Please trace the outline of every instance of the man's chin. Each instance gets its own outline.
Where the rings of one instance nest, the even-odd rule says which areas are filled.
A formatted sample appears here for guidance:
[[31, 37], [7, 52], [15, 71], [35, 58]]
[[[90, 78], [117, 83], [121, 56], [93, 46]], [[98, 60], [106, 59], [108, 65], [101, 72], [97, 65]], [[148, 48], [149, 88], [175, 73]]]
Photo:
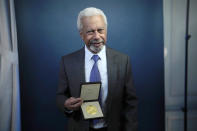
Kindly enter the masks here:
[[102, 50], [104, 45], [102, 43], [101, 45], [97, 47], [98, 46], [93, 45], [95, 46], [91, 45], [93, 46], [90, 46], [90, 50], [94, 53], [98, 53]]

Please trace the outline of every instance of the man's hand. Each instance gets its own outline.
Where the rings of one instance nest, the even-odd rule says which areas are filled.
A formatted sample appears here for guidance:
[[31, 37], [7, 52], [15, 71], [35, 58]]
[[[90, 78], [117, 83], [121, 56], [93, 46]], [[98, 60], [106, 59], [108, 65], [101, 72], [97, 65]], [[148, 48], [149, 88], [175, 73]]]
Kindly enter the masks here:
[[83, 101], [81, 98], [77, 98], [71, 97], [65, 101], [64, 106], [65, 107], [70, 110], [78, 110], [81, 105], [82, 105]]

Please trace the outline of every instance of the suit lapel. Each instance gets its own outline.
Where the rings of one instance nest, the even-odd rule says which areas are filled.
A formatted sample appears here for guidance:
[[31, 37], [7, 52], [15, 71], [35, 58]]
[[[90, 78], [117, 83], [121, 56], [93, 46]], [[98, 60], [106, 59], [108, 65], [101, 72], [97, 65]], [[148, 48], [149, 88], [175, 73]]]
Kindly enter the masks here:
[[78, 60], [77, 59], [79, 69], [78, 72], [79, 73], [78, 78], [80, 81], [81, 82], [85, 82], [85, 50], [86, 49], [82, 48], [79, 53]]
[[84, 60], [85, 52], [83, 47], [82, 49], [78, 51], [76, 55], [74, 57], [72, 63], [74, 63], [70, 66], [72, 66], [71, 68], [73, 69], [70, 74], [72, 75], [72, 79], [73, 78], [71, 82], [73, 85], [72, 87], [74, 91], [73, 90], [74, 95], [72, 96], [77, 97], [81, 96], [80, 95], [80, 84], [85, 82], [85, 67], [83, 66], [85, 66], [84, 62], [85, 64]]
[[111, 104], [112, 94], [113, 89], [112, 89], [114, 85], [113, 85], [114, 67], [113, 69], [114, 61], [114, 60], [112, 52], [109, 50], [111, 50], [110, 48], [106, 48], [107, 65], [108, 79], [108, 93], [106, 103], [107, 107], [107, 111], [106, 109], [107, 113], [111, 108]]

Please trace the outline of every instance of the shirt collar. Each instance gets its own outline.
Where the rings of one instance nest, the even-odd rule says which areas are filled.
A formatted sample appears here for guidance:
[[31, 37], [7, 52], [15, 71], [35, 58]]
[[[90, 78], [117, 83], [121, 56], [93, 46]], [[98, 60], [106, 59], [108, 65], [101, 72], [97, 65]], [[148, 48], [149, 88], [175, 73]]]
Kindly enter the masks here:
[[[92, 56], [95, 55], [95, 54], [94, 54], [90, 51], [89, 50], [85, 44], [85, 58], [86, 56], [87, 60], [91, 60]], [[102, 49], [99, 53], [96, 54], [97, 55], [99, 56], [101, 60], [104, 59], [105, 55], [106, 57], [106, 46], [104, 45]]]

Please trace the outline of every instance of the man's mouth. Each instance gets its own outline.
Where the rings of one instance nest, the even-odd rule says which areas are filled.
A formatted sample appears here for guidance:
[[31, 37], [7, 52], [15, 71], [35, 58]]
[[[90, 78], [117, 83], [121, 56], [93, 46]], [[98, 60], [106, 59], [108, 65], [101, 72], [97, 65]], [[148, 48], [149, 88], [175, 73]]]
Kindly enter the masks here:
[[103, 44], [101, 43], [103, 42], [98, 42], [100, 43], [93, 43], [93, 45], [97, 47]]
[[94, 46], [97, 47], [98, 47], [104, 44], [104, 42], [102, 41], [93, 41], [89, 44]]
[[105, 42], [102, 40], [94, 40], [96, 39], [92, 40], [91, 39], [90, 44], [93, 44], [95, 46], [99, 46], [103, 44]]

